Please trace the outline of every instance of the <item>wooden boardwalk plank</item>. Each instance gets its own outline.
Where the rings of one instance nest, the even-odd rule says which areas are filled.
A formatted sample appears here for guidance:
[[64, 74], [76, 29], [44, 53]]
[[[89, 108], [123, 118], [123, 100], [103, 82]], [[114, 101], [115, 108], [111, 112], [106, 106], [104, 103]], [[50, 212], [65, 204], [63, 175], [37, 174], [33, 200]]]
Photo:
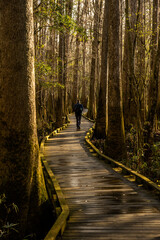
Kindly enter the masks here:
[[76, 125], [74, 117], [72, 115], [70, 126], [53, 138], [49, 139], [45, 145], [45, 150], [46, 158], [60, 185], [65, 196], [68, 205], [70, 209], [70, 216], [67, 227], [62, 238], [60, 239], [67, 240], [133, 240], [137, 239], [150, 240], [160, 240], [160, 202], [145, 190], [139, 188], [116, 173], [108, 166], [91, 154], [84, 142], [84, 138], [86, 131], [93, 125], [86, 120], [82, 119], [82, 131], [76, 131]]

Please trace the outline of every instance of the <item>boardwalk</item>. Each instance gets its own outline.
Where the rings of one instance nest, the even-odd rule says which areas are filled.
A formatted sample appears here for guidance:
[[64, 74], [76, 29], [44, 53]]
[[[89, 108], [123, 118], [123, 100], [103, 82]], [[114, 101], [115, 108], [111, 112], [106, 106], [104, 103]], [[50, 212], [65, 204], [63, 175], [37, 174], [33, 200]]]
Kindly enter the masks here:
[[66, 199], [68, 205], [70, 209], [70, 216], [67, 227], [62, 238], [64, 240], [133, 240], [137, 239], [148, 240], [160, 240], [160, 203], [149, 194], [143, 190], [138, 189], [134, 184], [129, 182], [120, 175], [116, 173], [107, 165], [90, 153], [84, 142], [85, 133], [91, 125], [87, 120], [82, 119], [82, 131], [76, 131], [74, 115], [72, 116], [70, 126], [65, 130], [57, 135], [56, 137], [49, 139], [45, 146], [45, 150], [46, 158], [51, 168], [55, 174], [59, 182]]

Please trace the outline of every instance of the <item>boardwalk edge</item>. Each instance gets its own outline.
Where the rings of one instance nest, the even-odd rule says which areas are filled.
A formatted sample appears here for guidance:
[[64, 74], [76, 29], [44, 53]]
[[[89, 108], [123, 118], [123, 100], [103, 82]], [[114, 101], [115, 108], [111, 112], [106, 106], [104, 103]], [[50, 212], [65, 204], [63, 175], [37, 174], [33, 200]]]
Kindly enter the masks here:
[[[134, 176], [135, 180], [138, 184], [143, 184], [144, 187], [148, 189], [152, 189], [160, 198], [160, 188], [158, 185], [148, 178], [137, 172], [131, 169], [119, 162], [107, 156], [100, 152], [98, 148], [93, 144], [92, 144], [91, 140], [93, 136], [95, 127], [95, 124], [93, 124], [93, 127], [89, 129], [89, 130], [86, 135], [85, 138], [86, 143], [92, 148], [94, 152], [96, 152], [101, 159], [105, 160], [106, 163], [111, 164], [111, 165], [113, 168], [116, 167], [120, 168], [122, 170], [122, 174], [127, 174]], [[91, 121], [86, 116], [82, 116], [84, 117], [88, 120]], [[94, 122], [93, 120], [90, 122]]]
[[57, 218], [55, 222], [44, 239], [45, 240], [56, 240], [57, 236], [62, 235], [64, 231], [67, 224], [67, 220], [69, 216], [69, 209], [68, 205], [67, 205], [59, 184], [54, 174], [50, 168], [44, 156], [44, 145], [47, 140], [51, 137], [52, 137], [65, 128], [70, 124], [68, 123], [61, 126], [63, 127], [58, 128], [51, 133], [42, 140], [40, 147], [40, 158], [42, 163], [44, 176], [46, 184], [46, 186], [49, 198], [53, 206], [53, 207], [56, 211]]
[[89, 121], [95, 123], [95, 120], [91, 119], [86, 116], [87, 113], [85, 113], [81, 115], [83, 116], [83, 117]]

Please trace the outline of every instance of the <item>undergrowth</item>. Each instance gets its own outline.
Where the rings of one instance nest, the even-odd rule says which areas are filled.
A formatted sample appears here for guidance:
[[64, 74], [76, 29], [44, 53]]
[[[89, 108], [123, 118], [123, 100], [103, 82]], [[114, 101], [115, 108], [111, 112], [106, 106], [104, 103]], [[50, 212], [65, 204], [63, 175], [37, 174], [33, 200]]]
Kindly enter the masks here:
[[3, 239], [8, 239], [10, 235], [14, 232], [18, 233], [18, 232], [17, 228], [19, 224], [17, 223], [13, 223], [11, 220], [13, 216], [17, 214], [19, 210], [17, 206], [13, 203], [7, 203], [7, 199], [5, 195], [6, 194], [1, 194], [0, 197], [0, 211], [1, 215], [0, 220], [0, 238]]
[[[158, 184], [160, 184], [160, 134], [159, 132], [155, 133], [154, 142], [154, 143], [151, 147], [150, 145], [145, 143], [142, 148], [138, 148], [136, 128], [135, 130], [132, 126], [126, 133], [126, 140], [127, 158], [126, 160], [122, 160], [121, 162], [128, 167], [147, 177], [153, 181]], [[105, 153], [104, 152], [105, 139], [97, 139], [94, 137], [91, 141], [99, 150], [101, 153]], [[145, 149], [147, 149], [150, 148], [152, 152], [152, 156], [149, 160], [148, 163], [145, 159]]]

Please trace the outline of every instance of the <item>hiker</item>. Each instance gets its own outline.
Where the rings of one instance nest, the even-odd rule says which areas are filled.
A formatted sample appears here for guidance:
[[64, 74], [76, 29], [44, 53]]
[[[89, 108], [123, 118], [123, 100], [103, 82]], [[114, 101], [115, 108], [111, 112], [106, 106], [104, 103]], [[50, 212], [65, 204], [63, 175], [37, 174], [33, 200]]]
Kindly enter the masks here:
[[81, 102], [78, 100], [77, 99], [77, 103], [74, 105], [74, 109], [77, 123], [77, 129], [80, 129], [81, 119], [81, 117], [83, 109], [83, 105], [79, 103]]

